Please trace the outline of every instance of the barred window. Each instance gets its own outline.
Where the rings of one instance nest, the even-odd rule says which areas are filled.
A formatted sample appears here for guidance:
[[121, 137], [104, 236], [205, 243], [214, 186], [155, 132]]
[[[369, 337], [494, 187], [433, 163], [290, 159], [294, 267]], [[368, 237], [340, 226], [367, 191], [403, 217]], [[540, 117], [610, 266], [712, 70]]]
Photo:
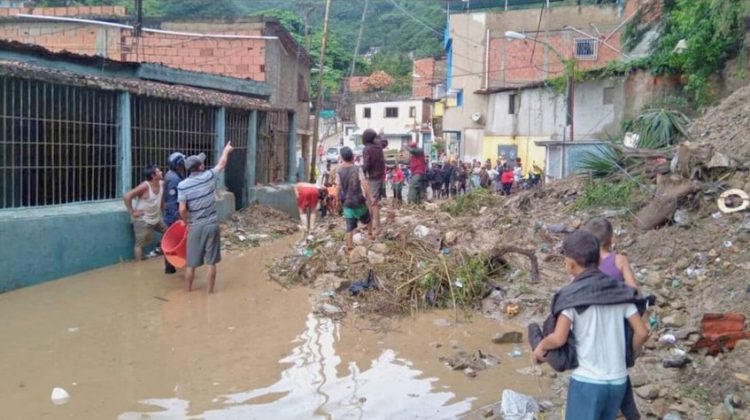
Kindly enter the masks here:
[[155, 164], [166, 169], [169, 153], [180, 152], [187, 156], [203, 152], [207, 155], [206, 166], [212, 165], [214, 160], [215, 126], [215, 108], [171, 101], [133, 96], [131, 102], [132, 140], [131, 148], [132, 152], [132, 185], [136, 186], [143, 181], [142, 170], [145, 166]]
[[117, 197], [117, 94], [72, 86], [60, 85], [11, 77], [0, 77], [0, 208], [31, 207], [110, 199]]
[[226, 141], [231, 142], [234, 148], [234, 152], [229, 157], [225, 174], [226, 189], [234, 194], [236, 210], [246, 207], [249, 204], [247, 198], [247, 179], [246, 175], [247, 165], [247, 152], [249, 132], [250, 116], [250, 112], [241, 110], [227, 109], [225, 119]]
[[575, 57], [579, 59], [585, 59], [596, 60], [598, 51], [598, 43], [597, 39], [591, 38], [580, 38], [575, 40]]

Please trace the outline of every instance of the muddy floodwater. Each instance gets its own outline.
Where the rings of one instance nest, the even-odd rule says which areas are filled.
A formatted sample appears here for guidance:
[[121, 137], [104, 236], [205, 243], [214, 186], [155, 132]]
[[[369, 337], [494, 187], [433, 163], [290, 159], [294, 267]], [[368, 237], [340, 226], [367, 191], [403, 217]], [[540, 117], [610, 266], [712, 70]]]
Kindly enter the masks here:
[[[521, 358], [510, 358], [511, 345], [494, 345], [490, 340], [500, 325], [477, 315], [456, 323], [453, 311], [440, 311], [397, 320], [370, 321], [350, 314], [340, 323], [310, 315], [310, 290], [302, 287], [287, 290], [268, 280], [264, 268], [298, 239], [292, 236], [240, 254], [226, 255], [219, 267], [216, 295], [206, 296], [201, 270], [196, 281], [200, 290], [186, 294], [179, 277], [164, 275], [161, 260], [122, 264], [0, 295], [0, 419], [68, 418], [73, 419], [183, 419], [248, 419], [453, 418], [476, 414], [473, 409], [498, 401], [504, 388], [541, 397], [548, 396], [547, 385], [534, 376], [517, 372], [530, 366], [527, 348]], [[438, 358], [455, 354], [457, 347], [471, 353], [478, 350], [498, 356], [502, 364], [480, 372], [475, 379], [448, 368]], [[71, 396], [66, 404], [54, 405], [49, 397], [54, 387], [64, 388]]]

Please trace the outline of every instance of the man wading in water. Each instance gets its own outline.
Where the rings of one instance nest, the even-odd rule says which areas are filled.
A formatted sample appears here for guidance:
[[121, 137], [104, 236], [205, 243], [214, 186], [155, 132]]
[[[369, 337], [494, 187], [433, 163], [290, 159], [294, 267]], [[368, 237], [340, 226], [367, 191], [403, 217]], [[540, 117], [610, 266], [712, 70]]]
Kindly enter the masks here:
[[214, 168], [206, 170], [204, 166], [206, 155], [202, 153], [185, 159], [185, 167], [189, 173], [188, 177], [178, 184], [178, 197], [180, 217], [188, 223], [187, 252], [187, 267], [185, 271], [185, 278], [188, 292], [192, 291], [195, 269], [205, 263], [208, 267], [208, 293], [213, 293], [216, 275], [216, 264], [221, 261], [220, 246], [220, 234], [215, 195], [218, 176], [227, 164], [228, 156], [233, 150], [231, 142], [226, 145], [218, 162]]

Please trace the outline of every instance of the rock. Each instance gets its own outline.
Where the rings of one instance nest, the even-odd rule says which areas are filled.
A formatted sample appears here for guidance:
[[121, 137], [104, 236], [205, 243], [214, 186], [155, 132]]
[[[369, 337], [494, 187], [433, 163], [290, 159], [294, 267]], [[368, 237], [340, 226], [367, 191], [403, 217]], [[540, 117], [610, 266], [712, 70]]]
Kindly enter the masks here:
[[683, 314], [675, 313], [673, 314], [662, 318], [662, 326], [668, 328], [678, 329], [684, 327], [687, 322], [686, 318]]
[[691, 260], [686, 257], [681, 257], [683, 258], [678, 259], [676, 263], [675, 264], [675, 268], [680, 271], [684, 270], [690, 266], [691, 264]]
[[381, 254], [374, 252], [370, 251], [367, 256], [367, 258], [370, 264], [376, 265], [381, 264], [385, 262], [385, 257]]
[[472, 378], [476, 377], [477, 375], [477, 374], [476, 370], [475, 370], [470, 367], [469, 367], [465, 369], [464, 370], [464, 374], [469, 377]]
[[644, 373], [638, 373], [634, 372], [634, 373], [629, 374], [632, 387], [635, 388], [641, 387], [647, 384], [648, 382], [648, 376]]
[[377, 243], [373, 245], [372, 244], [371, 251], [381, 254], [383, 254], [387, 253], [388, 249], [387, 245], [382, 243]]
[[737, 379], [744, 384], [750, 386], [750, 375], [743, 373], [736, 372], [738, 373], [734, 373], [735, 378]]
[[661, 390], [659, 386], [654, 384], [649, 384], [638, 388], [635, 390], [636, 394], [642, 398], [647, 400], [651, 400], [656, 399], [659, 395], [660, 390]]
[[601, 213], [601, 217], [606, 218], [612, 218], [624, 216], [628, 214], [629, 210], [627, 209], [613, 209], [609, 210], [606, 210]]
[[445, 233], [444, 238], [445, 245], [451, 246], [455, 244], [457, 240], [458, 236], [458, 233], [454, 231], [449, 231]]
[[363, 246], [357, 246], [352, 250], [351, 254], [351, 258], [356, 261], [361, 260], [367, 260], [368, 254], [367, 248]]
[[730, 413], [727, 407], [723, 404], [718, 404], [713, 408], [711, 416], [711, 420], [730, 420], [732, 417], [732, 413]]
[[426, 202], [424, 206], [425, 210], [430, 211], [438, 211], [439, 209], [439, 205], [435, 203]]
[[558, 224], [552, 224], [547, 226], [547, 230], [551, 233], [556, 234], [570, 233], [574, 231], [575, 231], [575, 229], [571, 227], [565, 225], [565, 224], [560, 223]]
[[645, 283], [652, 289], [660, 289], [664, 284], [664, 279], [661, 273], [656, 271], [652, 271], [647, 274], [645, 279]]
[[492, 338], [492, 342], [496, 344], [519, 343], [523, 340], [523, 333], [515, 331], [509, 331], [511, 332], [499, 333]]
[[708, 257], [712, 259], [717, 258], [719, 255], [718, 251], [715, 249], [711, 249], [707, 254]]
[[367, 236], [362, 233], [358, 232], [353, 235], [353, 242], [355, 245], [359, 245], [365, 242], [366, 237]]

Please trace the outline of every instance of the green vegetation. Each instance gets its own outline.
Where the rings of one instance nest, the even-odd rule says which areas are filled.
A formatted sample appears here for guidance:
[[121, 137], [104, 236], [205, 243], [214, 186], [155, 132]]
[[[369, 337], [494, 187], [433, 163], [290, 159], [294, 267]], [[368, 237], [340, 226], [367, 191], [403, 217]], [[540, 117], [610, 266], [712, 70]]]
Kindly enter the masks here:
[[441, 210], [446, 212], [453, 216], [470, 215], [476, 215], [482, 207], [489, 207], [498, 204], [498, 196], [486, 189], [482, 188], [477, 188], [468, 193], [446, 202], [441, 205]]
[[[744, 19], [749, 9], [747, 0], [665, 0], [662, 35], [653, 46], [652, 55], [649, 60], [649, 66], [655, 74], [674, 74], [681, 75], [685, 81], [684, 89], [698, 105], [709, 105], [714, 99], [709, 82], [710, 76], [721, 71], [726, 61], [739, 53], [745, 36]], [[629, 29], [630, 39], [637, 40], [638, 29]], [[686, 48], [682, 51], [676, 49], [682, 39]]]
[[652, 108], [646, 110], [633, 121], [629, 129], [639, 135], [638, 148], [651, 149], [658, 149], [676, 144], [680, 136], [686, 137], [690, 119], [683, 113], [679, 111], [662, 108]]
[[[453, 306], [454, 300], [457, 307], [467, 309], [474, 307], [480, 303], [487, 293], [487, 282], [490, 278], [486, 257], [482, 255], [477, 255], [461, 261], [456, 267], [455, 260], [449, 264], [442, 264], [439, 260], [433, 270], [421, 279], [416, 295], [421, 296], [428, 296], [425, 303], [429, 306], [433, 305], [442, 308], [448, 308]], [[419, 300], [415, 300], [411, 304], [419, 306]]]
[[633, 195], [640, 190], [637, 180], [628, 178], [617, 181], [609, 179], [596, 179], [584, 185], [582, 196], [575, 201], [575, 208], [580, 209], [595, 207], [608, 207], [612, 208], [617, 207], [632, 208], [634, 202]]

